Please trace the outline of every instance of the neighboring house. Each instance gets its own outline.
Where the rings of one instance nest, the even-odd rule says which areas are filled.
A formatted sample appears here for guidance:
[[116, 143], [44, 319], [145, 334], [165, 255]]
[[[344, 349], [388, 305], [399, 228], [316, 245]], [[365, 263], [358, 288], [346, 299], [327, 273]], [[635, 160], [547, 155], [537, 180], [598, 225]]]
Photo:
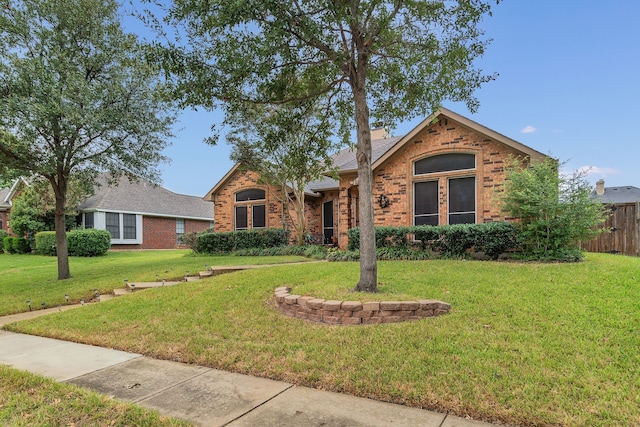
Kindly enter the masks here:
[[606, 230], [595, 239], [582, 245], [586, 251], [640, 256], [640, 188], [632, 186], [606, 187], [604, 180], [598, 180], [595, 190], [591, 193], [592, 197], [607, 205], [610, 209], [611, 214], [603, 226]]
[[[524, 163], [547, 158], [544, 154], [453, 112], [443, 108], [424, 120], [409, 133], [401, 137], [387, 137], [383, 128], [372, 131], [372, 157], [374, 212], [375, 226], [429, 225], [489, 222], [505, 219], [497, 202], [504, 180], [504, 162], [511, 156], [521, 157]], [[249, 171], [244, 173], [236, 164], [203, 198], [214, 202], [216, 218], [214, 231], [226, 231], [262, 228], [279, 228], [287, 225], [288, 220], [282, 201], [282, 189], [259, 183], [259, 174]], [[345, 149], [334, 155], [334, 163], [338, 170], [339, 180], [328, 178], [310, 183], [306, 197], [306, 215], [311, 235], [323, 243], [336, 243], [343, 249], [347, 244], [347, 230], [358, 225], [358, 200], [359, 196], [355, 150]]]
[[121, 177], [117, 186], [108, 186], [104, 176], [97, 181], [102, 184], [95, 187], [95, 194], [78, 206], [79, 222], [86, 228], [105, 229], [111, 233], [112, 249], [169, 249], [180, 247], [179, 239], [184, 233], [205, 231], [213, 226], [213, 204], [199, 197], [179, 194], [141, 180], [132, 183], [125, 177]]
[[28, 183], [25, 178], [22, 177], [15, 180], [11, 188], [4, 188], [0, 189], [0, 229], [11, 233], [10, 224], [10, 214], [13, 204], [12, 202], [14, 197], [17, 196]]

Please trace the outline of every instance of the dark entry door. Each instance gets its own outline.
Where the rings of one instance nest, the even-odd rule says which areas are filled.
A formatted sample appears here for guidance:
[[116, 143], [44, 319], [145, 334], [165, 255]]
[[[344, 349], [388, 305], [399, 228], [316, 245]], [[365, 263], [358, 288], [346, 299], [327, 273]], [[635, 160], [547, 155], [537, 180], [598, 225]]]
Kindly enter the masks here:
[[323, 244], [331, 244], [334, 233], [334, 220], [333, 205], [333, 201], [328, 201], [323, 204]]

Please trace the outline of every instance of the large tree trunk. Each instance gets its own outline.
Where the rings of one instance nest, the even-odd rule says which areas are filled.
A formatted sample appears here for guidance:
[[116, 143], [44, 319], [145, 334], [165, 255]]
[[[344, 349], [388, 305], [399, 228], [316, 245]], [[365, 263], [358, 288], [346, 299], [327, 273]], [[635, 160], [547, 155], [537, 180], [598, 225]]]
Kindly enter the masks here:
[[59, 188], [65, 184], [63, 184], [54, 189], [56, 201], [55, 215], [56, 246], [58, 269], [58, 279], [61, 280], [70, 278], [71, 276], [68, 257], [68, 249], [66, 235], [66, 224], [65, 219], [66, 213], [65, 209], [66, 201], [66, 188]]
[[369, 111], [366, 98], [366, 91], [363, 78], [354, 89], [355, 110], [357, 134], [357, 147], [356, 154], [358, 169], [359, 206], [360, 236], [360, 279], [354, 290], [364, 292], [378, 292], [377, 280], [376, 246], [375, 237], [373, 204], [371, 159], [372, 155]]

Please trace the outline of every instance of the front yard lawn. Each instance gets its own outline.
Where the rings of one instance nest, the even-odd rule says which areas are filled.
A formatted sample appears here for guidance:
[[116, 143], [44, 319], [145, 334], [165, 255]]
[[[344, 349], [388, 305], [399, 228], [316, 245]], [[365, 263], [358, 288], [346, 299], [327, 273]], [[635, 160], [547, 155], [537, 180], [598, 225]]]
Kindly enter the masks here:
[[89, 301], [94, 295], [93, 289], [97, 289], [101, 293], [109, 293], [115, 288], [123, 288], [125, 278], [131, 282], [140, 281], [156, 281], [156, 274], [161, 279], [173, 280], [183, 278], [187, 270], [192, 274], [204, 270], [206, 266], [275, 264], [309, 260], [307, 258], [294, 256], [280, 257], [245, 257], [193, 255], [187, 250], [171, 250], [169, 251], [109, 251], [106, 256], [90, 258], [69, 257], [72, 279], [57, 281], [57, 258], [49, 256], [0, 254], [0, 316], [21, 312], [28, 310], [27, 300], [31, 300], [32, 309], [39, 309], [44, 301], [50, 307], [66, 303], [65, 293], [69, 295], [69, 303], [77, 303], [82, 299]]
[[0, 424], [6, 426], [77, 426], [116, 427], [141, 426], [152, 427], [189, 426], [192, 424], [167, 417], [160, 416], [158, 412], [115, 400], [80, 388], [0, 365]]
[[[607, 426], [640, 424], [640, 259], [589, 253], [585, 262], [576, 264], [532, 264], [442, 260], [379, 262], [380, 294], [366, 295], [350, 292], [358, 278], [358, 263], [324, 263], [288, 265], [236, 273], [160, 289], [155, 289], [70, 311], [9, 325], [6, 329], [122, 349], [151, 356], [273, 378], [313, 387], [451, 413], [483, 420], [525, 425]], [[273, 307], [273, 288], [288, 284], [296, 294], [343, 300], [399, 300], [431, 298], [450, 302], [453, 311], [445, 316], [406, 323], [351, 326], [327, 326], [285, 317]], [[101, 272], [99, 258], [92, 268]]]

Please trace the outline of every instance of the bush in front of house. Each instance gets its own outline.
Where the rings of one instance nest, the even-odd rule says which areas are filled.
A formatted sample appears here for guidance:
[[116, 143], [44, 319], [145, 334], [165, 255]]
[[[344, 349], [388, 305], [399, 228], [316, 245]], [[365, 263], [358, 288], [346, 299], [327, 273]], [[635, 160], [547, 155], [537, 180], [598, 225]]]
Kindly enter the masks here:
[[[491, 223], [445, 225], [441, 226], [381, 227], [375, 227], [377, 258], [382, 259], [426, 259], [433, 258], [433, 252], [437, 252], [442, 257], [455, 258], [464, 257], [470, 249], [475, 248], [476, 251], [484, 251], [487, 256], [496, 259], [504, 252], [517, 248], [519, 240], [517, 227], [513, 224], [508, 222], [495, 222]], [[349, 241], [348, 252], [355, 252], [359, 250], [359, 228], [353, 228], [347, 231]]]
[[263, 229], [259, 230], [247, 230], [228, 232], [206, 232], [198, 235], [195, 252], [202, 253], [228, 253], [240, 250], [260, 248], [270, 248], [283, 246], [287, 246], [289, 242], [289, 231], [284, 229]]
[[14, 237], [8, 236], [3, 239], [4, 250], [11, 254], [26, 254], [31, 252], [31, 247], [29, 242], [26, 238]]
[[0, 245], [0, 254], [3, 254], [4, 252], [4, 238], [8, 237], [8, 232], [4, 230], [0, 230], [0, 242], [2, 242], [2, 245]]
[[43, 255], [56, 256], [56, 235], [55, 231], [43, 231], [35, 234], [35, 250], [36, 254]]
[[91, 229], [78, 229], [67, 233], [68, 255], [73, 256], [87, 257], [100, 256], [106, 254], [111, 245], [111, 236], [109, 232], [105, 230]]

